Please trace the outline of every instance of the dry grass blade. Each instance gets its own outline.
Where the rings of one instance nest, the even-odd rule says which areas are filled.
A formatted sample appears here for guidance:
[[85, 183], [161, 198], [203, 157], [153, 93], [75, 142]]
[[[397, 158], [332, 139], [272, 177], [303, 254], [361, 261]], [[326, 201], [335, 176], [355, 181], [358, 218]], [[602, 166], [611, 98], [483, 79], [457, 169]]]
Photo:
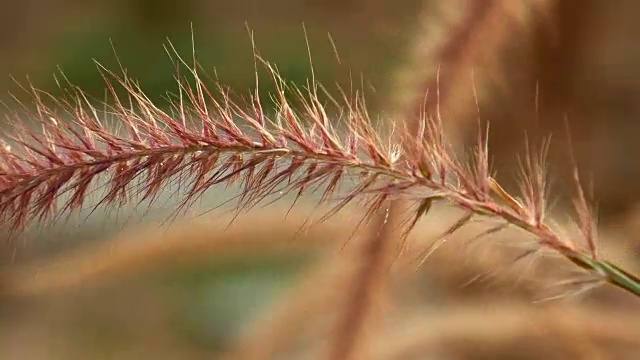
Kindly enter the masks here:
[[334, 345], [331, 350], [330, 359], [338, 360], [359, 358], [361, 349], [366, 339], [365, 334], [367, 330], [367, 322], [371, 317], [376, 300], [380, 301], [381, 290], [386, 284], [385, 278], [387, 269], [388, 251], [394, 230], [398, 210], [392, 201], [385, 201], [384, 208], [378, 211], [374, 223], [369, 228], [373, 233], [364, 239], [364, 243], [360, 245], [360, 254], [355, 260], [360, 264], [353, 279], [352, 289], [346, 298], [342, 319], [338, 322]]
[[386, 334], [381, 338], [379, 344], [384, 344], [374, 349], [371, 358], [386, 359], [421, 359], [427, 354], [440, 354], [457, 358], [516, 358], [531, 359], [544, 358], [601, 359], [613, 354], [628, 354], [618, 358], [624, 358], [638, 348], [638, 334], [640, 330], [633, 321], [629, 321], [629, 312], [625, 310], [617, 310], [594, 306], [581, 306], [533, 308], [525, 304], [501, 304], [488, 308], [485, 303], [471, 304], [455, 307], [453, 311], [445, 311], [443, 317], [433, 313], [421, 314], [412, 313], [408, 322], [400, 325], [397, 331], [391, 331], [393, 338]]
[[89, 244], [55, 258], [21, 266], [15, 266], [4, 272], [1, 278], [3, 295], [14, 297], [44, 296], [50, 293], [70, 291], [87, 286], [99, 286], [132, 274], [153, 272], [172, 264], [188, 263], [192, 265], [209, 260], [214, 257], [256, 254], [280, 250], [284, 247], [289, 251], [307, 252], [315, 248], [335, 247], [341, 235], [352, 230], [353, 226], [339, 216], [330, 224], [319, 224], [308, 229], [302, 238], [303, 243], [294, 243], [289, 240], [308, 219], [304, 216], [293, 216], [283, 220], [283, 211], [271, 211], [266, 213], [251, 212], [237, 219], [233, 226], [224, 231], [214, 231], [226, 226], [227, 218], [191, 220], [164, 230], [153, 223], [147, 227], [124, 232], [97, 244]]

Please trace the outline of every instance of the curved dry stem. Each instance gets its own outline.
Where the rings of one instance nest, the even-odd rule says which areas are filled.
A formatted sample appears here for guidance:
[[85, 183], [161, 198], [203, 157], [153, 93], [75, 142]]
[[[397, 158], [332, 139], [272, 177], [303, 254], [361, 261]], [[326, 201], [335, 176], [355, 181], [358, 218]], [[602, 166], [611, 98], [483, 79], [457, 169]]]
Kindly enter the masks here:
[[[223, 231], [228, 223], [227, 218], [190, 220], [183, 224], [176, 224], [164, 229], [150, 225], [141, 229], [126, 231], [97, 245], [80, 246], [76, 251], [36, 262], [5, 269], [2, 291], [8, 296], [40, 296], [52, 291], [65, 291], [88, 285], [98, 285], [106, 281], [116, 281], [123, 276], [153, 271], [175, 263], [205, 261], [211, 258], [272, 251], [308, 251], [314, 249], [326, 250], [342, 245], [347, 235], [353, 232], [352, 218], [356, 214], [346, 210], [335, 216], [331, 222], [318, 222], [299, 235], [299, 230], [311, 220], [303, 215], [306, 211], [295, 212], [283, 219], [284, 209], [272, 211], [252, 211], [237, 219], [234, 225]], [[510, 295], [520, 293], [527, 299], [540, 294], [547, 281], [535, 282], [539, 275], [565, 278], [564, 269], [558, 267], [558, 260], [540, 263], [536, 268], [544, 270], [544, 274], [532, 271], [530, 261], [543, 261], [531, 253], [531, 258], [507, 268], [522, 251], [517, 247], [511, 251], [505, 251], [504, 244], [527, 242], [527, 234], [515, 229], [505, 229], [484, 239], [472, 239], [494, 228], [490, 223], [470, 224], [449, 238], [450, 242], [441, 248], [420, 268], [419, 277], [425, 276], [444, 293], [453, 296], [460, 294], [464, 297], [495, 293], [495, 286], [509, 286]], [[433, 238], [437, 238], [455, 218], [456, 213], [438, 209], [431, 214], [439, 221], [419, 221], [407, 240], [406, 251], [396, 259], [394, 266], [399, 269], [413, 268], [416, 259]], [[619, 241], [607, 234], [605, 246], [602, 250], [617, 262], [634, 269], [634, 256], [626, 251], [626, 247], [616, 245]], [[345, 257], [354, 257], [364, 240], [354, 237], [355, 244]], [[445, 266], [453, 262], [460, 263], [457, 267]], [[493, 289], [484, 289], [491, 283]], [[353, 267], [358, 262], [352, 259]], [[478, 287], [484, 290], [477, 294]], [[292, 241], [297, 235], [299, 240]]]
[[[400, 324], [396, 330], [381, 335], [379, 345], [372, 353], [374, 358], [385, 359], [406, 359], [421, 358], [426, 354], [443, 354], [465, 356], [480, 355], [476, 352], [483, 346], [488, 351], [485, 355], [491, 357], [511, 357], [515, 351], [521, 356], [527, 353], [546, 357], [556, 354], [558, 359], [573, 358], [589, 359], [598, 354], [612, 354], [628, 345], [633, 349], [638, 347], [640, 328], [629, 324], [635, 324], [628, 311], [604, 307], [578, 306], [573, 304], [569, 307], [534, 308], [526, 304], [516, 303], [492, 304], [481, 303], [455, 307], [455, 311], [443, 311], [440, 315], [430, 312], [426, 314], [412, 314], [406, 323]], [[523, 348], [524, 339], [532, 351], [528, 352]], [[465, 348], [464, 344], [476, 344], [476, 346]], [[511, 347], [507, 346], [512, 340], [516, 343]], [[509, 349], [513, 352], [505, 353]], [[535, 355], [531, 358], [539, 358]]]
[[[459, 78], [464, 69], [469, 70], [482, 59], [480, 48], [487, 49], [484, 53], [498, 53], [497, 49], [505, 38], [514, 16], [513, 6], [498, 0], [483, 0], [471, 2], [464, 10], [458, 11], [464, 15], [451, 30], [441, 23], [438, 30], [445, 33], [435, 53], [427, 57], [427, 61], [420, 61], [420, 69], [437, 64], [437, 71], [433, 70], [426, 74], [416, 74], [415, 66], [410, 67], [412, 82], [425, 82], [418, 85], [418, 90], [407, 96], [407, 89], [414, 89], [400, 81], [401, 85], [392, 89], [398, 93], [392, 98], [399, 103], [408, 98], [409, 105], [400, 107], [397, 117], [407, 131], [399, 135], [399, 143], [405, 145], [403, 157], [420, 157], [420, 154], [411, 154], [414, 149], [406, 144], [421, 140], [419, 136], [424, 133], [419, 114], [427, 114], [436, 118], [438, 123], [432, 123], [431, 128], [438, 128], [429, 135], [435, 136], [442, 135], [441, 109], [450, 110], [453, 98], [459, 98]], [[355, 354], [367, 314], [373, 295], [370, 291], [383, 285], [385, 279], [380, 269], [384, 267], [391, 244], [395, 244], [399, 237], [390, 230], [400, 223], [396, 218], [388, 219], [385, 213], [377, 215], [379, 219], [372, 226], [375, 233], [369, 240], [369, 245], [363, 248], [361, 257], [366, 263], [361, 272], [354, 280], [354, 287], [359, 290], [353, 292], [349, 307], [339, 329], [334, 350], [334, 359], [349, 359]], [[487, 150], [478, 148], [476, 168], [471, 171], [479, 179], [488, 178], [488, 168]], [[421, 200], [410, 228], [416, 224], [417, 220], [429, 211], [433, 203], [433, 197]], [[396, 214], [406, 209], [409, 204], [399, 199], [391, 199], [388, 210]], [[422, 50], [422, 41], [433, 42], [433, 38], [427, 38], [421, 29], [412, 50]], [[434, 142], [437, 148], [446, 149], [445, 141], [441, 138]], [[450, 0], [444, 8], [453, 9], [457, 4]], [[428, 167], [424, 165], [421, 169], [425, 174], [433, 171]], [[440, 162], [440, 173], [444, 183], [445, 172]], [[466, 108], [457, 100], [455, 109]], [[522, 12], [523, 8], [530, 10], [527, 6], [515, 6]], [[463, 226], [471, 215], [459, 223]], [[541, 196], [534, 201], [544, 203]], [[431, 13], [433, 9], [426, 9], [424, 13]], [[441, 79], [441, 66], [445, 76]], [[409, 137], [405, 144], [402, 137]], [[400, 243], [401, 251], [405, 244]], [[481, 136], [479, 148], [483, 141]], [[541, 214], [544, 210], [535, 212]]]
[[[445, 126], [452, 135], [460, 136], [475, 124], [468, 122], [468, 115], [475, 111], [478, 92], [485, 97], [491, 88], [502, 83], [505, 75], [501, 60], [504, 56], [508, 44], [530, 36], [535, 23], [547, 15], [555, 0], [538, 0], [518, 2], [500, 0], [460, 1], [455, 0], [443, 2], [424, 0], [423, 9], [408, 51], [407, 61], [400, 67], [391, 90], [390, 108], [402, 118], [417, 118], [423, 111], [423, 101], [426, 95], [427, 106], [434, 115], [438, 106], [448, 120]], [[474, 86], [468, 86], [471, 80]]]
[[387, 273], [389, 266], [389, 248], [394, 241], [395, 223], [397, 225], [399, 205], [393, 201], [385, 203], [383, 208], [379, 210], [372, 224], [369, 228], [370, 233], [359, 246], [359, 250], [353, 260], [359, 266], [353, 277], [351, 288], [347, 291], [345, 304], [342, 308], [342, 319], [338, 322], [337, 330], [334, 335], [335, 339], [329, 358], [337, 360], [359, 358], [360, 354], [359, 349], [365, 345], [368, 333], [372, 327], [370, 319], [374, 313], [374, 308], [383, 301], [384, 288], [387, 282]]
[[[77, 253], [64, 255], [40, 264], [32, 265], [6, 274], [5, 294], [11, 296], [41, 296], [51, 292], [72, 290], [78, 287], [99, 285], [107, 281], [117, 281], [121, 277], [165, 267], [178, 262], [192, 263], [218, 256], [243, 255], [273, 250], [293, 251], [297, 248], [307, 250], [317, 245], [319, 249], [336, 248], [352, 230], [349, 218], [353, 215], [337, 216], [331, 223], [318, 223], [294, 244], [290, 240], [308, 218], [294, 213], [283, 222], [279, 211], [251, 212], [226, 231], [214, 231], [227, 225], [223, 218], [216, 221], [198, 221], [175, 225], [164, 231], [156, 229], [127, 232], [100, 245], [82, 247]], [[359, 264], [354, 261], [365, 238], [361, 235], [354, 240], [359, 243], [335, 254], [325, 254], [330, 261], [323, 261], [293, 289], [283, 301], [279, 301], [250, 327], [251, 331], [241, 338], [227, 355], [230, 359], [259, 359], [290, 351], [292, 343], [300, 341], [302, 336], [324, 339], [328, 329], [316, 327], [331, 322], [347, 307], [342, 306], [348, 299], [345, 293], [350, 287]], [[463, 261], [465, 246], [457, 243], [491, 228], [490, 224], [473, 224], [450, 239], [453, 243], [441, 248], [422, 268], [418, 278], [403, 286], [424, 286], [423, 272], [429, 277], [428, 283], [435, 285], [426, 289], [432, 296], [434, 291], [448, 295], [460, 293], [462, 284], [478, 273], [492, 272], [513, 259], [504, 252], [496, 252], [499, 245], [492, 238], [485, 253], [475, 250]], [[411, 245], [395, 265], [400, 266], [414, 258], [426, 239], [441, 233], [454, 218], [452, 213], [435, 210], [432, 215], [440, 220], [420, 222], [408, 240]], [[502, 332], [493, 328], [492, 314], [482, 313], [470, 319], [487, 319], [488, 323], [472, 325], [480, 334]], [[483, 312], [491, 303], [490, 294], [501, 298], [520, 293], [513, 288], [505, 289], [505, 294], [494, 288], [480, 298]], [[525, 275], [521, 269], [506, 269], [499, 284], [511, 285]], [[546, 282], [541, 285], [532, 283], [525, 286], [522, 307], [530, 307], [531, 291], [538, 293]], [[505, 233], [493, 235], [508, 241], [524, 241], [525, 233], [507, 229]], [[460, 298], [467, 301], [478, 294], [465, 291]], [[411, 274], [400, 272], [400, 278], [394, 277], [394, 284]], [[463, 321], [448, 311], [446, 317], [453, 316], [452, 322]], [[509, 331], [510, 317], [507, 313], [505, 334]], [[365, 349], [376, 340], [375, 334], [366, 344]], [[435, 315], [435, 326], [444, 321]], [[385, 337], [392, 345], [397, 339]], [[615, 257], [619, 261], [625, 263], [622, 257]], [[399, 332], [398, 337], [404, 337], [404, 332]], [[316, 336], [316, 330], [320, 331], [321, 337]], [[409, 337], [421, 337], [419, 333]], [[495, 323], [499, 323], [497, 313]], [[549, 270], [558, 270], [553, 266]]]
[[8, 269], [2, 275], [2, 292], [8, 296], [41, 296], [51, 292], [67, 291], [87, 286], [96, 286], [128, 276], [157, 270], [173, 264], [190, 263], [238, 255], [263, 254], [267, 251], [280, 251], [284, 248], [288, 252], [298, 251], [303, 252], [335, 246], [344, 234], [353, 232], [353, 225], [337, 216], [335, 223], [310, 226], [300, 237], [299, 241], [292, 241], [293, 237], [310, 219], [300, 216], [291, 216], [283, 219], [283, 210], [256, 213], [250, 212], [244, 217], [238, 217], [234, 225], [224, 230], [230, 219], [224, 218], [195, 220], [165, 228], [152, 224], [142, 228], [124, 232], [97, 244], [82, 246], [73, 252]]

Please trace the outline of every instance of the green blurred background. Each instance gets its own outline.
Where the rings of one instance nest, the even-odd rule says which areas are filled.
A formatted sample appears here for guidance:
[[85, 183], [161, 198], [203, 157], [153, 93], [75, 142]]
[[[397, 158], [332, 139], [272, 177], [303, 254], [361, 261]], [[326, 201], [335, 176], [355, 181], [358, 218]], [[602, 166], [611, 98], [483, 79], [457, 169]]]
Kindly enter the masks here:
[[[402, 53], [408, 29], [415, 24], [420, 2], [415, 0], [403, 2], [401, 6], [383, 1], [352, 0], [348, 1], [293, 0], [259, 1], [173, 1], [169, 0], [73, 1], [29, 1], [5, 3], [0, 31], [0, 64], [3, 68], [2, 89], [12, 88], [8, 74], [15, 76], [21, 83], [27, 74], [38, 87], [56, 92], [53, 75], [60, 68], [71, 81], [93, 95], [102, 96], [104, 85], [94, 63], [94, 59], [110, 69], [117, 70], [117, 63], [110, 42], [114, 44], [116, 53], [131, 75], [138, 79], [151, 97], [156, 99], [167, 91], [175, 91], [174, 68], [163, 48], [170, 41], [186, 59], [191, 59], [193, 26], [197, 57], [210, 75], [216, 73], [220, 81], [241, 93], [250, 91], [254, 84], [252, 48], [248, 28], [253, 31], [258, 49], [264, 58], [277, 64], [284, 77], [295, 83], [304, 84], [310, 74], [304, 30], [306, 28], [318, 79], [324, 82], [347, 84], [351, 75], [357, 83], [362, 75], [373, 87], [385, 85], [391, 67]], [[330, 35], [338, 49], [341, 65], [335, 56]]]

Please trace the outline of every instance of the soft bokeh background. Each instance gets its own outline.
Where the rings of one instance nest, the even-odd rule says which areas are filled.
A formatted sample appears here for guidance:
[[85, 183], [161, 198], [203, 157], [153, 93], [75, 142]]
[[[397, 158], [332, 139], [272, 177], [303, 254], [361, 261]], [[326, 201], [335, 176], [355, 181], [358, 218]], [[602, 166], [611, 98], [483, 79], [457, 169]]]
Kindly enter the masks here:
[[[187, 60], [191, 55], [193, 27], [198, 60], [209, 74], [216, 73], [220, 80], [240, 93], [246, 93], [254, 86], [253, 53], [248, 29], [252, 29], [260, 54], [277, 64], [284, 78], [302, 85], [311, 74], [304, 35], [306, 29], [317, 77], [330, 85], [336, 81], [347, 86], [351, 70], [356, 83], [361, 76], [373, 87], [384, 85], [401, 52], [407, 29], [416, 20], [419, 1], [408, 1], [401, 6], [383, 1], [253, 1], [178, 1], [170, 0], [64, 1], [28, 0], [19, 2], [3, 1], [0, 19], [0, 92], [7, 103], [10, 99], [8, 92], [22, 95], [11, 77], [24, 84], [28, 78], [38, 87], [59, 94], [54, 77], [61, 70], [72, 82], [98, 98], [104, 93], [104, 85], [93, 59], [109, 68], [118, 69], [111, 43], [119, 58], [133, 76], [140, 80], [146, 92], [154, 99], [160, 99], [165, 92], [175, 90], [174, 68], [163, 46], [170, 41]], [[114, 288], [69, 292], [26, 303], [9, 301], [2, 309], [0, 359], [69, 359], [74, 358], [115, 359], [155, 358], [159, 359], [206, 358], [234, 336], [242, 325], [292, 283], [308, 256], [281, 254], [212, 259], [213, 264], [186, 265], [116, 284]], [[27, 248], [19, 247], [17, 258], [28, 258], [63, 252], [79, 243], [103, 240], [126, 226], [102, 213], [76, 227], [61, 227], [56, 234], [36, 232]], [[339, 50], [340, 64], [334, 53], [332, 41]], [[158, 209], [162, 217], [172, 210]], [[270, 90], [266, 80], [262, 95]]]
[[[193, 27], [197, 57], [204, 69], [241, 94], [254, 87], [253, 53], [248, 28], [252, 29], [259, 52], [278, 66], [284, 78], [302, 85], [310, 75], [305, 28], [318, 80], [326, 84], [348, 87], [351, 80], [365, 89], [373, 113], [384, 109], [401, 90], [393, 79], [405, 60], [424, 7], [435, 1], [422, 0], [387, 1], [377, 0], [250, 0], [228, 1], [119, 0], [115, 1], [43, 0], [1, 1], [0, 20], [0, 95], [0, 99], [10, 102], [9, 92], [20, 93], [12, 78], [23, 84], [28, 79], [40, 88], [58, 93], [54, 75], [60, 68], [71, 82], [100, 98], [105, 88], [93, 60], [115, 70], [117, 65], [111, 44], [130, 75], [139, 79], [149, 97], [161, 101], [165, 92], [175, 90], [173, 66], [163, 47], [170, 41], [187, 59], [191, 55]], [[274, 250], [255, 253], [248, 251], [194, 261], [187, 260], [148, 272], [124, 271], [106, 285], [81, 284], [78, 288], [23, 298], [7, 295], [0, 304], [0, 359], [183, 359], [212, 358], [242, 332], [245, 326], [291, 287], [318, 257], [313, 248], [291, 251], [279, 246]], [[562, 2], [529, 38], [512, 38], [506, 47], [500, 83], [483, 103], [483, 119], [491, 121], [495, 164], [501, 176], [514, 167], [525, 130], [562, 136], [564, 114], [569, 114], [581, 167], [593, 178], [595, 197], [599, 200], [604, 227], [615, 228], [633, 245], [634, 205], [640, 196], [638, 147], [640, 96], [640, 23], [635, 19], [640, 7], [636, 1], [590, 1]], [[84, 243], [103, 241], [124, 230], [171, 214], [171, 198], [167, 195], [167, 205], [154, 209], [148, 219], [130, 209], [95, 214], [90, 221], [74, 220], [43, 232], [36, 229], [26, 242], [2, 254], [7, 270], [29, 260], [61, 254]], [[554, 152], [552, 169], [557, 169], [558, 198], [565, 198], [566, 162]], [[540, 88], [540, 110], [537, 116], [533, 105], [537, 80]], [[465, 129], [468, 120], [446, 119]], [[264, 96], [272, 88], [264, 81], [260, 90]], [[208, 201], [215, 202], [222, 196], [215, 192]], [[205, 231], [223, 232], [221, 225]]]

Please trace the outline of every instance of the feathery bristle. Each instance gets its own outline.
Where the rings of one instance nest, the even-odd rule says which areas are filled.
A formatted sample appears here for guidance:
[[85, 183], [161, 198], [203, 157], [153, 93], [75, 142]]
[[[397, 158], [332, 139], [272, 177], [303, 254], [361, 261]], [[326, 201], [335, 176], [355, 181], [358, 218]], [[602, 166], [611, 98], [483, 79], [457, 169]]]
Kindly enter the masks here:
[[[207, 190], [216, 185], [241, 183], [238, 210], [247, 209], [272, 195], [293, 192], [297, 199], [305, 193], [322, 187], [321, 203], [334, 199], [341, 184], [348, 179], [356, 183], [328, 214], [334, 213], [352, 202], [360, 200], [368, 217], [381, 208], [387, 199], [401, 196], [417, 202], [418, 217], [436, 201], [445, 201], [462, 209], [471, 216], [498, 217], [533, 234], [541, 247], [553, 249], [598, 276], [616, 276], [612, 267], [600, 266], [595, 257], [591, 214], [581, 189], [577, 203], [584, 240], [576, 241], [561, 235], [544, 222], [546, 191], [544, 157], [529, 152], [523, 161], [521, 199], [510, 195], [490, 176], [487, 135], [481, 132], [473, 162], [459, 161], [446, 143], [440, 117], [422, 115], [417, 134], [404, 132], [402, 145], [384, 141], [372, 125], [361, 96], [343, 98], [341, 115], [334, 117], [318, 98], [316, 83], [305, 90], [287, 85], [272, 65], [261, 60], [271, 75], [276, 87], [273, 106], [276, 115], [269, 115], [262, 100], [253, 95], [246, 104], [235, 103], [223, 86], [216, 83], [216, 93], [207, 87], [194, 67], [189, 69], [195, 85], [189, 86], [186, 78], [178, 76], [179, 98], [171, 104], [172, 112], [165, 111], [151, 101], [130, 77], [101, 68], [113, 105], [104, 105], [107, 111], [101, 114], [80, 89], [73, 87], [73, 97], [59, 99], [30, 87], [37, 110], [35, 117], [42, 130], [33, 132], [16, 113], [10, 119], [13, 129], [0, 148], [0, 225], [19, 231], [29, 223], [49, 221], [54, 214], [68, 213], [84, 206], [89, 192], [99, 176], [106, 176], [108, 189], [97, 206], [121, 205], [140, 195], [143, 200], [154, 201], [171, 178], [179, 177], [186, 191], [178, 210], [186, 209]], [[115, 118], [120, 131], [109, 129], [100, 119], [105, 114]], [[45, 96], [66, 113], [66, 117], [44, 103]], [[125, 89], [127, 101], [117, 93], [116, 86]], [[344, 135], [336, 128], [341, 122], [349, 131]], [[287, 98], [292, 95], [296, 99], [292, 104]], [[467, 217], [456, 228], [466, 224]]]

